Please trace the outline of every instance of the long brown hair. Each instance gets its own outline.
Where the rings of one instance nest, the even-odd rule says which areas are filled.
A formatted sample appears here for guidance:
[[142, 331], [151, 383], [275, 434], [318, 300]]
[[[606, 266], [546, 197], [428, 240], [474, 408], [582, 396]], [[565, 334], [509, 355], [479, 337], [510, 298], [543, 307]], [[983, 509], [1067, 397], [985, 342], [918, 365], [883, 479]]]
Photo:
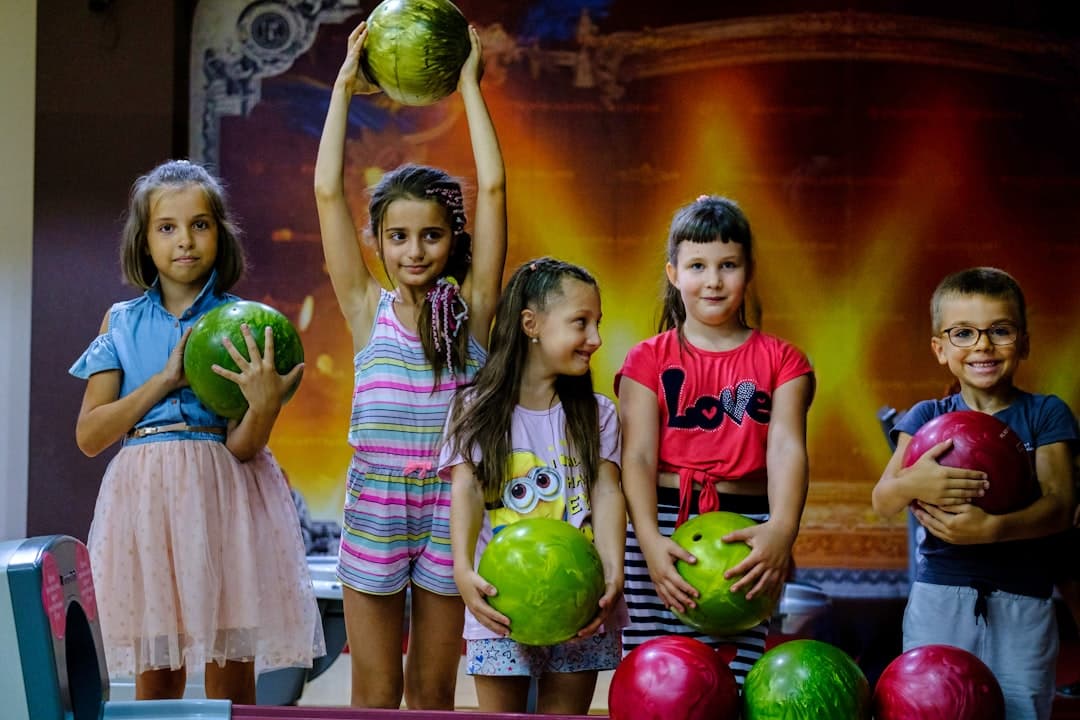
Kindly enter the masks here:
[[[503, 492], [510, 453], [510, 431], [513, 412], [518, 403], [528, 350], [529, 340], [521, 325], [522, 311], [528, 308], [540, 313], [563, 296], [563, 283], [570, 278], [598, 288], [592, 275], [581, 267], [551, 258], [541, 258], [523, 264], [512, 275], [498, 302], [490, 339], [490, 355], [470, 387], [458, 392], [454, 404], [448, 437], [456, 453], [469, 458], [472, 448], [479, 449], [480, 458], [476, 466], [476, 473], [487, 503], [495, 503]], [[595, 481], [600, 463], [599, 410], [593, 390], [591, 370], [580, 376], [559, 375], [555, 381], [555, 392], [565, 412], [567, 444], [580, 458], [584, 475], [590, 484]]]

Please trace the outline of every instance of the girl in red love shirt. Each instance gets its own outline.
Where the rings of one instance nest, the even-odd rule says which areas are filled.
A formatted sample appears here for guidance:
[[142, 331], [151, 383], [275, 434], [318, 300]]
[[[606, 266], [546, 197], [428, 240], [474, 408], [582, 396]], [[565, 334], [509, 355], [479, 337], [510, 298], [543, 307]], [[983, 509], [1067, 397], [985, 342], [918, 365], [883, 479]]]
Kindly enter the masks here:
[[729, 199], [704, 195], [675, 213], [667, 242], [667, 285], [659, 334], [632, 347], [614, 381], [623, 429], [623, 485], [630, 517], [625, 556], [625, 588], [632, 623], [623, 630], [624, 654], [651, 638], [663, 635], [688, 635], [714, 647], [732, 643], [738, 648], [731, 665], [740, 687], [750, 667], [764, 652], [768, 620], [736, 637], [720, 638], [704, 635], [681, 623], [673, 613], [694, 606], [698, 593], [676, 570], [675, 561], [696, 562], [691, 554], [669, 539], [676, 526], [699, 513], [722, 510], [744, 514], [758, 523], [723, 537], [724, 542], [746, 542], [751, 554], [725, 574], [738, 578], [731, 589], [752, 598], [762, 594], [778, 597], [787, 578], [808, 487], [806, 419], [814, 388], [813, 369], [804, 354], [788, 342], [748, 326], [744, 299], [754, 271], [751, 228], [741, 209]]

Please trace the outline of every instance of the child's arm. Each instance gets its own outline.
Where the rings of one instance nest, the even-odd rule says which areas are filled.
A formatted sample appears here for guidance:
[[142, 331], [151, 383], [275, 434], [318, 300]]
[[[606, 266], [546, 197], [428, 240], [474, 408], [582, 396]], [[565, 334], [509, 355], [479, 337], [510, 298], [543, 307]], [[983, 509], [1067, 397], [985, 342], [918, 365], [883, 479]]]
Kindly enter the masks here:
[[902, 432], [898, 436], [896, 449], [872, 492], [872, 504], [875, 511], [885, 517], [892, 516], [908, 507], [910, 503], [917, 500], [942, 507], [958, 506], [966, 503], [972, 498], [983, 495], [988, 484], [985, 473], [940, 465], [936, 460], [951, 448], [953, 441], [947, 440], [934, 446], [908, 468], [902, 468], [902, 462], [912, 436]]
[[[95, 456], [121, 439], [163, 398], [171, 392], [187, 384], [183, 369], [183, 352], [191, 329], [189, 328], [183, 335], [170, 355], [164, 368], [131, 393], [119, 398], [123, 371], [115, 370], [96, 373], [89, 378], [76, 424], [76, 441], [80, 450], [89, 457]], [[109, 317], [106, 313], [99, 334], [107, 333]]]
[[212, 368], [215, 373], [237, 383], [248, 402], [248, 409], [237, 424], [230, 426], [226, 440], [226, 446], [239, 461], [246, 461], [255, 456], [267, 443], [286, 394], [291, 387], [300, 380], [304, 365], [300, 363], [285, 375], [278, 375], [274, 360], [274, 343], [272, 330], [268, 325], [264, 330], [264, 351], [260, 353], [251, 330], [245, 323], [241, 328], [245, 340], [247, 357], [240, 353], [229, 340], [225, 339], [225, 347], [239, 368], [239, 372], [232, 372], [214, 364]]
[[656, 393], [641, 384], [623, 375], [620, 381], [620, 420], [623, 431], [622, 460], [622, 480], [628, 511], [651, 577], [659, 597], [666, 607], [672, 607], [681, 612], [688, 606], [693, 607], [698, 593], [675, 569], [675, 560], [680, 559], [692, 563], [696, 560], [689, 552], [659, 532], [657, 514], [657, 481], [659, 430]]
[[619, 467], [613, 462], [603, 461], [600, 466], [597, 479], [590, 490], [594, 543], [601, 557], [605, 578], [605, 591], [599, 602], [599, 611], [592, 621], [578, 633], [579, 638], [594, 634], [607, 619], [623, 591], [626, 518], [626, 506], [619, 478]]
[[1044, 537], [1064, 530], [1071, 524], [1074, 503], [1072, 476], [1073, 466], [1071, 449], [1065, 441], [1037, 447], [1035, 455], [1035, 464], [1042, 496], [1026, 508], [1015, 512], [992, 516], [974, 505], [965, 504], [946, 509], [919, 502], [914, 511], [917, 519], [930, 532], [941, 539], [954, 544], [968, 544], [998, 542]]
[[766, 458], [770, 519], [764, 523], [728, 534], [722, 539], [726, 542], [744, 541], [751, 547], [751, 552], [744, 560], [725, 573], [726, 579], [742, 575], [731, 587], [732, 592], [746, 591], [747, 599], [763, 594], [778, 598], [789, 575], [792, 548], [798, 533], [808, 489], [808, 462], [806, 446], [806, 419], [813, 390], [812, 375], [803, 375], [780, 385], [774, 392], [767, 439]]
[[482, 525], [484, 508], [483, 493], [472, 466], [462, 462], [451, 469], [451, 510], [450, 529], [455, 581], [465, 603], [478, 621], [501, 637], [508, 637], [510, 620], [489, 605], [485, 598], [497, 594], [497, 589], [474, 570], [474, 559], [477, 540]]
[[349, 104], [353, 95], [376, 92], [378, 88], [368, 82], [360, 71], [360, 56], [366, 35], [366, 23], [361, 23], [349, 36], [347, 54], [334, 84], [318, 150], [314, 174], [314, 190], [326, 265], [336, 297], [352, 333], [354, 349], [358, 350], [368, 340], [380, 289], [365, 265], [357, 238], [357, 231], [345, 193], [344, 180], [344, 152]]
[[458, 88], [464, 102], [477, 174], [477, 197], [473, 229], [472, 264], [467, 276], [463, 281], [462, 290], [469, 307], [471, 332], [486, 349], [490, 327], [500, 292], [507, 248], [506, 183], [503, 159], [495, 130], [480, 88], [480, 80], [483, 66], [480, 42], [475, 28], [469, 27], [472, 50], [461, 71]]

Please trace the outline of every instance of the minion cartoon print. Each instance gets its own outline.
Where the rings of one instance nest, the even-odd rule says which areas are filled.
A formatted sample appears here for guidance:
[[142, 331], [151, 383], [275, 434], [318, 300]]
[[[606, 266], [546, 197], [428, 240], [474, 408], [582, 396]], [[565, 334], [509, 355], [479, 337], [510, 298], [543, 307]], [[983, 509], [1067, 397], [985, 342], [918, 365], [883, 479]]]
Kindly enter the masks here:
[[531, 451], [518, 450], [512, 452], [508, 464], [508, 478], [501, 497], [501, 506], [490, 510], [490, 518], [493, 532], [497, 532], [505, 526], [522, 519], [540, 517], [567, 520], [564, 477], [556, 468], [549, 465]]
[[567, 474], [577, 465], [564, 455], [560, 455], [551, 462], [546, 462], [536, 454], [528, 450], [515, 450], [511, 452], [507, 468], [507, 481], [498, 502], [488, 509], [492, 532], [497, 533], [504, 527], [520, 520], [534, 518], [552, 518], [577, 524], [588, 539], [593, 540], [592, 524], [587, 520], [575, 522], [573, 518], [589, 512], [588, 495], [583, 489], [582, 479]]

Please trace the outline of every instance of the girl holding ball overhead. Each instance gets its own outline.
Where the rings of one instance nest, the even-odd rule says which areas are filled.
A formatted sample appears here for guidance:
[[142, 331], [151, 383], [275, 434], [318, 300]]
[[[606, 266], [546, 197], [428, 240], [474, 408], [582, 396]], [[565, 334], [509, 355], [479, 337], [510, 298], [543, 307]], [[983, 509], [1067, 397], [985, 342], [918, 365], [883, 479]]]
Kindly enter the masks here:
[[[370, 239], [392, 288], [384, 288], [365, 265], [343, 180], [347, 118], [353, 95], [379, 91], [359, 69], [367, 35], [363, 22], [349, 37], [346, 55], [334, 85], [315, 165], [315, 193], [327, 270], [353, 342], [355, 381], [348, 441], [355, 450], [348, 470], [338, 573], [343, 585], [346, 628], [351, 647], [353, 706], [398, 708], [403, 698], [410, 709], [453, 710], [464, 610], [453, 576], [449, 537], [449, 484], [436, 474], [439, 442], [450, 403], [458, 387], [469, 382], [485, 359], [489, 329], [498, 297], [506, 251], [505, 176], [500, 148], [479, 86], [482, 66], [478, 36], [470, 30], [471, 52], [460, 72], [457, 87], [464, 103], [476, 166], [477, 196], [471, 233], [467, 231], [462, 185], [442, 169], [410, 164], [387, 171], [369, 193]], [[402, 665], [403, 625], [408, 589], [410, 610], [407, 655]]]

